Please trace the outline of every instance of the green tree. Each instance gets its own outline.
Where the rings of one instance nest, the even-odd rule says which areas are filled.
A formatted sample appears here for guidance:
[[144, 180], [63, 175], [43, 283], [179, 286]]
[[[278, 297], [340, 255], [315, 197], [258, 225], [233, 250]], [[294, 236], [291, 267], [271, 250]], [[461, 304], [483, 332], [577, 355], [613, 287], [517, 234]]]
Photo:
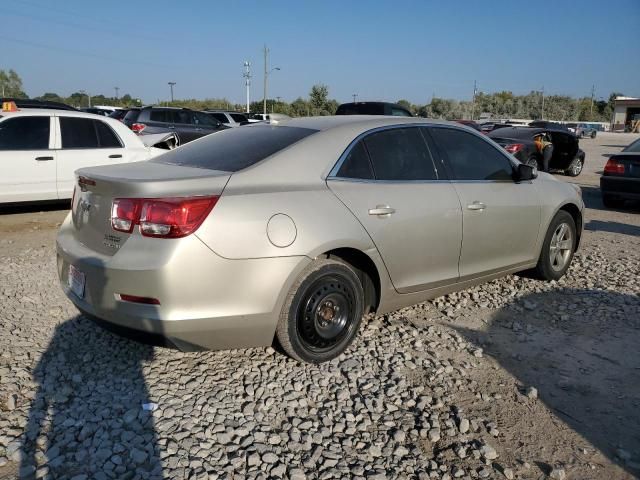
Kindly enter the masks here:
[[311, 89], [309, 96], [313, 115], [329, 115], [330, 113], [327, 108], [328, 96], [329, 91], [327, 86], [323, 84], [315, 84]]
[[18, 74], [10, 68], [8, 71], [0, 70], [0, 96], [4, 97], [27, 98], [26, 94], [23, 90], [22, 80]]

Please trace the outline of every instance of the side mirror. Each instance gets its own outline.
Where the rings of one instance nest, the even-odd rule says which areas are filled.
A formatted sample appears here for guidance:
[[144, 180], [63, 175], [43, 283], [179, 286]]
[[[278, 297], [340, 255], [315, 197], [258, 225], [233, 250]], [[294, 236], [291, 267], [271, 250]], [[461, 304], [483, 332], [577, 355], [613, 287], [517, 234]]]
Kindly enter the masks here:
[[539, 175], [536, 167], [524, 164], [519, 164], [517, 168], [516, 175], [516, 181], [526, 181], [535, 179]]

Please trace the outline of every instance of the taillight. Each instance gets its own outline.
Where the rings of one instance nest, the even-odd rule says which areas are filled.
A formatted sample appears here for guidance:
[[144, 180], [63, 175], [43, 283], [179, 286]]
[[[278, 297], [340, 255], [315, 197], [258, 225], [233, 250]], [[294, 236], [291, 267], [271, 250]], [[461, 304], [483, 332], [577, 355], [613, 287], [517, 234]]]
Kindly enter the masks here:
[[182, 238], [192, 233], [198, 228], [215, 205], [219, 197], [214, 195], [208, 197], [137, 199], [118, 198], [113, 201], [112, 208], [111, 223], [114, 230], [131, 233], [135, 225], [140, 225], [140, 233], [144, 236], [162, 238]]
[[513, 154], [517, 153], [523, 149], [524, 145], [522, 144], [509, 144], [504, 146], [504, 149], [508, 152], [512, 154]]
[[608, 173], [617, 174], [624, 174], [625, 172], [625, 167], [623, 163], [621, 163], [615, 159], [614, 158], [610, 158], [605, 165], [604, 170], [604, 172]]
[[140, 208], [140, 199], [121, 199], [115, 199], [112, 204], [111, 220], [112, 228], [115, 230], [127, 233], [131, 233], [139, 218]]
[[146, 125], [142, 123], [133, 123], [131, 126], [131, 130], [136, 133], [139, 133], [143, 131], [146, 127]]

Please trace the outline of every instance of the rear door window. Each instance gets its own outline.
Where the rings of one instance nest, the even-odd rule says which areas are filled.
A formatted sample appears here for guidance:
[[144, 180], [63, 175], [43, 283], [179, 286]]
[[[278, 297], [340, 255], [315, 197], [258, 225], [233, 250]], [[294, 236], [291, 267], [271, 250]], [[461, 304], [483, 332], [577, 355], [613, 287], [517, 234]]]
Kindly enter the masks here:
[[430, 133], [440, 153], [448, 164], [454, 180], [513, 180], [513, 166], [506, 156], [501, 151], [481, 138], [469, 132], [450, 128], [429, 128]]
[[337, 173], [337, 177], [343, 178], [360, 179], [374, 179], [374, 176], [368, 154], [362, 141], [360, 141], [352, 147]]
[[123, 146], [119, 138], [112, 128], [104, 122], [100, 121], [94, 121], [95, 126], [97, 131], [99, 143], [100, 148], [119, 148]]
[[150, 111], [150, 121], [164, 123], [173, 123], [172, 119], [169, 118], [168, 113], [171, 113], [166, 110], [162, 110], [154, 109]]
[[93, 120], [84, 118], [68, 117], [59, 117], [60, 121], [62, 149], [85, 149], [98, 148], [99, 144], [96, 129]]
[[188, 143], [155, 159], [151, 160], [153, 162], [231, 172], [239, 171], [252, 165], [316, 132], [318, 130], [298, 127], [276, 126], [260, 124], [241, 128], [227, 129], [216, 134], [207, 136], [196, 142]]
[[197, 125], [211, 128], [217, 126], [217, 122], [208, 115], [200, 112], [193, 112], [194, 121]]
[[247, 118], [244, 115], [240, 114], [232, 113], [230, 115], [235, 122], [240, 123], [247, 122]]
[[0, 123], [0, 151], [15, 150], [44, 150], [49, 148], [50, 124], [50, 117], [46, 116], [23, 116], [25, 117], [9, 118]]
[[193, 117], [193, 112], [186, 110], [177, 110], [173, 111], [168, 111], [169, 115], [174, 119], [173, 123], [185, 124], [190, 125], [195, 124], [194, 115]]
[[364, 141], [371, 160], [376, 180], [400, 181], [421, 180], [437, 180], [437, 176], [434, 165], [420, 129], [415, 128], [395, 128], [374, 133], [366, 137]]

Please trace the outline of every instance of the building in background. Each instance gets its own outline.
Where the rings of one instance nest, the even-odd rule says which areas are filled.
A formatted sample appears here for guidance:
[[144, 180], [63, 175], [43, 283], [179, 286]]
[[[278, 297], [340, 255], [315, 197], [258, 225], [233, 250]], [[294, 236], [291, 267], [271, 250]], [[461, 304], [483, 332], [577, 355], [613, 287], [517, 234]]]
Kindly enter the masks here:
[[615, 100], [611, 131], [623, 131], [630, 130], [636, 122], [640, 121], [640, 98], [626, 97], [617, 97]]

